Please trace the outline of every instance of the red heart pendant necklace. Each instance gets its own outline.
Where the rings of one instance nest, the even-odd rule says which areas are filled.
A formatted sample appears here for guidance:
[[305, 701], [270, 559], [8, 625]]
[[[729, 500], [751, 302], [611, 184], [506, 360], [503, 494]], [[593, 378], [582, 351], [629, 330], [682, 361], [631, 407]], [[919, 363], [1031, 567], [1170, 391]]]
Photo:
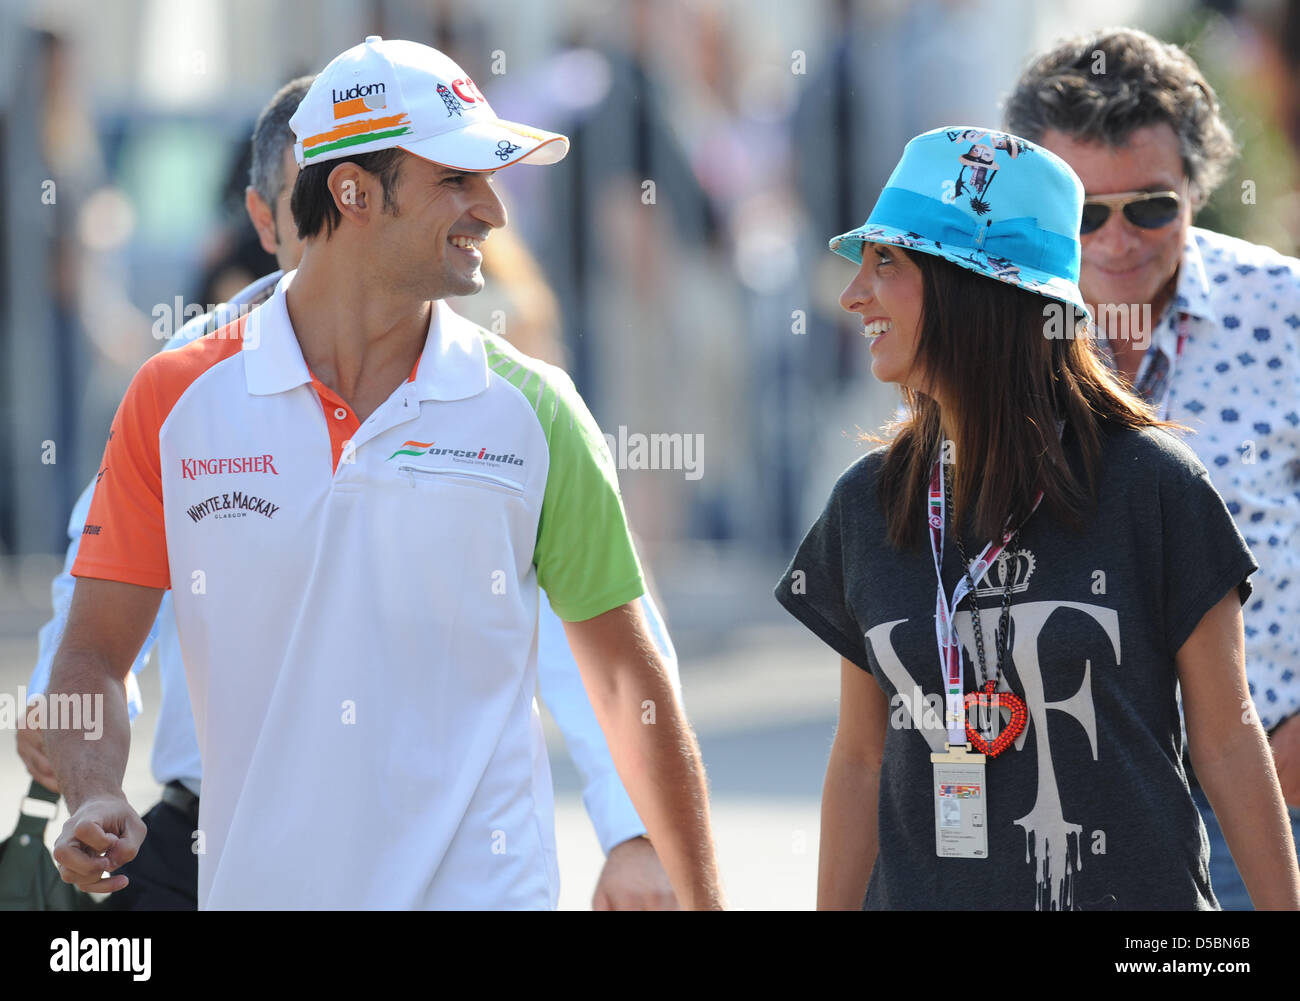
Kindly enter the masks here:
[[[967, 711], [966, 733], [971, 745], [979, 752], [995, 758], [1014, 742], [1023, 730], [1027, 719], [1027, 711], [1024, 701], [1012, 692], [994, 692], [995, 681], [991, 679], [985, 683], [983, 691], [967, 693], [964, 698]], [[997, 713], [1003, 707], [1010, 709], [1010, 719], [991, 744], [969, 724], [971, 705]]]
[[[987, 668], [980, 613], [975, 600], [976, 586], [970, 572], [970, 562], [962, 544], [955, 514], [953, 518], [953, 535], [966, 579], [973, 627], [975, 632], [979, 673], [977, 680], [981, 690], [965, 694], [967, 738], [973, 748], [994, 759], [1014, 742], [1024, 729], [1027, 721], [1027, 711], [1024, 701], [1013, 693], [996, 691], [1008, 647], [1012, 580], [1014, 575], [1010, 565], [1004, 565], [1003, 600], [996, 635], [996, 664], [991, 675]], [[1010, 718], [996, 738], [992, 738], [992, 721], [999, 718], [1002, 707], [1010, 710]], [[1018, 527], [1003, 552], [1007, 558], [1018, 550], [1020, 531]], [[970, 723], [972, 705], [978, 709], [977, 718], [984, 720], [986, 732], [983, 736]], [[946, 509], [952, 512], [951, 477], [945, 477]]]

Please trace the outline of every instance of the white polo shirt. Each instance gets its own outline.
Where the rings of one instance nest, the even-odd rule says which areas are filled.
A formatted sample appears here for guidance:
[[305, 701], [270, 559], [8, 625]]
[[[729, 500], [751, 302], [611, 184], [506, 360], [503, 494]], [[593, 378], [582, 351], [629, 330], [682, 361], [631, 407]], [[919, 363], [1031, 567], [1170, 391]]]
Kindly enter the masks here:
[[535, 704], [539, 581], [562, 619], [585, 620], [639, 597], [644, 588], [605, 441], [568, 377], [436, 304], [426, 342], [412, 374], [364, 423], [307, 369], [284, 301], [290, 272], [267, 303], [229, 327], [147, 361], [132, 381], [113, 424], [74, 574], [171, 589], [204, 767], [198, 899], [201, 908], [553, 908], [558, 892], [549, 768]]

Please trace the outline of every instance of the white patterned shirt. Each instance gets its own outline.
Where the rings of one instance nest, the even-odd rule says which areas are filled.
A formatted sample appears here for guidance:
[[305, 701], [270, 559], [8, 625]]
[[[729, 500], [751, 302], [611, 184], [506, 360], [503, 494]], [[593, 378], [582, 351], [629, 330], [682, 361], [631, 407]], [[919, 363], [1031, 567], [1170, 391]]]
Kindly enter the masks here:
[[[1300, 261], [1265, 247], [1192, 226], [1189, 231], [1179, 271], [1175, 298], [1159, 320], [1135, 382], [1169, 419], [1195, 429], [1185, 440], [1203, 462], [1261, 568], [1252, 578], [1254, 590], [1244, 610], [1246, 665], [1250, 689], [1265, 730], [1300, 710]], [[1164, 364], [1172, 368], [1167, 380], [1151, 378]], [[1180, 354], [1178, 347], [1180, 329], [1185, 336]]]

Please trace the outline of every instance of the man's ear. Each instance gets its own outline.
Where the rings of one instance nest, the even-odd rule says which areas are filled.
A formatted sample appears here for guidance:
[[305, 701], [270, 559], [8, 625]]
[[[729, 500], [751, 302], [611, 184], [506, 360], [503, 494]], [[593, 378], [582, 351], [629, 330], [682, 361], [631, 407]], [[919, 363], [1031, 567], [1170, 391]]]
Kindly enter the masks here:
[[271, 208], [262, 197], [251, 185], [245, 189], [245, 203], [246, 211], [259, 238], [260, 244], [267, 253], [273, 256], [277, 253], [278, 244], [273, 213]]
[[352, 162], [343, 162], [333, 169], [328, 177], [327, 184], [337, 209], [343, 217], [363, 225], [369, 220], [370, 187], [378, 180]]

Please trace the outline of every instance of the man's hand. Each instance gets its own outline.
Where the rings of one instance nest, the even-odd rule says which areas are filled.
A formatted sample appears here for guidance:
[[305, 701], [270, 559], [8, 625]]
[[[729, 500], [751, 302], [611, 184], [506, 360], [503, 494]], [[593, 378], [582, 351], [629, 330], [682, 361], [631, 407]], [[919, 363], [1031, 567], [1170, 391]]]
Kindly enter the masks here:
[[669, 879], [650, 841], [643, 837], [636, 837], [618, 844], [610, 851], [595, 890], [592, 907], [594, 911], [629, 910], [680, 910], [679, 905]]
[[103, 873], [112, 871], [134, 858], [146, 834], [146, 827], [124, 796], [103, 795], [89, 799], [69, 818], [57, 840], [52, 854], [64, 882], [74, 884], [86, 892], [106, 893], [124, 889], [130, 881], [124, 874], [104, 878]]
[[1300, 714], [1296, 714], [1284, 721], [1274, 732], [1270, 740], [1274, 762], [1284, 798], [1288, 806], [1294, 808], [1300, 807]]
[[26, 728], [18, 730], [17, 739], [18, 753], [31, 777], [53, 792], [59, 792], [59, 785], [52, 766], [46, 754], [43, 730], [33, 726], [32, 707], [29, 707]]

